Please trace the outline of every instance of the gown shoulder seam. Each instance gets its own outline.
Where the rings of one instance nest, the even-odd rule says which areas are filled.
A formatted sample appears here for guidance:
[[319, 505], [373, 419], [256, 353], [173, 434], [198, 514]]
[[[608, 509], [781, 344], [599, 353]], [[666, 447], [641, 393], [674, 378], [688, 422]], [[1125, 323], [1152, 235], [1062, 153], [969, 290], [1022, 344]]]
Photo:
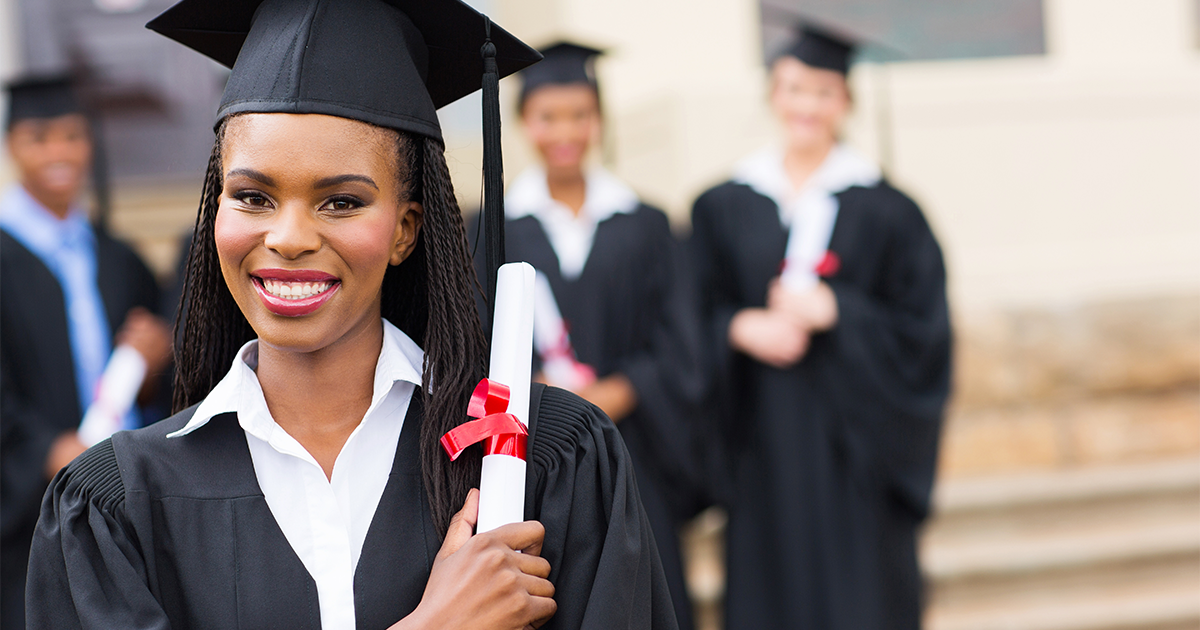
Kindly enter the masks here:
[[67, 488], [84, 497], [102, 510], [110, 513], [122, 509], [125, 498], [125, 490], [111, 438], [99, 443], [82, 454], [67, 468], [65, 481]]
[[588, 416], [587, 410], [589, 403], [564, 390], [547, 386], [542, 395], [538, 411], [537, 428], [532, 450], [532, 459], [542, 469], [554, 469], [561, 458], [561, 452], [575, 452], [579, 446], [581, 434], [587, 432]]

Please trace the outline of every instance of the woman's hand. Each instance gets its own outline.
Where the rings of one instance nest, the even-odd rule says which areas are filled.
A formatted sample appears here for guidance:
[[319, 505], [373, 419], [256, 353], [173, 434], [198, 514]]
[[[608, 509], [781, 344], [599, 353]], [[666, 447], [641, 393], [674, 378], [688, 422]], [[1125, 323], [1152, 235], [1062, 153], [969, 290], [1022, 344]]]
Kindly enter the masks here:
[[807, 352], [809, 345], [809, 334], [791, 315], [777, 310], [757, 308], [746, 308], [738, 312], [731, 321], [728, 333], [731, 346], [759, 361], [777, 368], [787, 368], [799, 362]]
[[796, 292], [785, 287], [777, 278], [769, 285], [767, 301], [768, 309], [785, 313], [791, 316], [799, 325], [810, 333], [827, 331], [835, 326], [838, 320], [838, 313], [836, 297], [833, 291], [827, 283], [820, 282], [808, 291]]
[[551, 565], [539, 556], [544, 535], [544, 527], [536, 521], [510, 524], [479, 535], [472, 535], [478, 515], [478, 490], [472, 489], [462, 510], [454, 516], [441, 549], [436, 558], [421, 602], [413, 614], [396, 624], [392, 630], [434, 628], [449, 630], [472, 629], [520, 630], [539, 627], [552, 617], [558, 607], [553, 599], [554, 587], [548, 580]]
[[615, 373], [597, 380], [576, 392], [581, 397], [599, 407], [614, 423], [618, 423], [635, 409], [637, 405], [637, 393], [629, 379], [621, 373]]

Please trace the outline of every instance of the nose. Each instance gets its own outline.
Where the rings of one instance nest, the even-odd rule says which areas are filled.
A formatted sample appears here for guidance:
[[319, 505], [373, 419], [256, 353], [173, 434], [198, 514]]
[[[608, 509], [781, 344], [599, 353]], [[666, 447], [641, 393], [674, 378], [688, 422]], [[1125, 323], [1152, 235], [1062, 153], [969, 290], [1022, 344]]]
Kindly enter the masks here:
[[48, 140], [45, 144], [45, 153], [49, 161], [77, 163], [86, 162], [90, 153], [90, 145], [81, 138], [55, 137]]
[[271, 218], [264, 242], [266, 247], [288, 260], [295, 260], [307, 254], [314, 253], [320, 249], [322, 241], [318, 221], [308, 209], [291, 204], [282, 206]]

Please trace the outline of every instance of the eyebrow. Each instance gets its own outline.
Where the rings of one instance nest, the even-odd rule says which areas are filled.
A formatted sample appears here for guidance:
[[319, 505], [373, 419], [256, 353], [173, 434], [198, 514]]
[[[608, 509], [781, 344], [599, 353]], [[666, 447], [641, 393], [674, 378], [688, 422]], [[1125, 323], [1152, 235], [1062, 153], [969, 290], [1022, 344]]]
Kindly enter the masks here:
[[378, 191], [379, 188], [372, 178], [364, 175], [352, 174], [344, 174], [320, 179], [314, 185], [314, 189], [320, 189], [327, 188], [350, 182], [359, 182], [369, 185]]
[[268, 186], [275, 186], [275, 181], [267, 175], [261, 172], [247, 168], [238, 168], [230, 170], [226, 175], [226, 178], [233, 176], [243, 176], [257, 181]]
[[[320, 179], [313, 184], [313, 188], [317, 190], [337, 186], [349, 182], [360, 182], [379, 190], [378, 186], [374, 180], [368, 176], [356, 174], [343, 174]], [[268, 186], [276, 186], [275, 181], [269, 176], [259, 171], [248, 168], [237, 168], [227, 172], [226, 177], [235, 176], [243, 176], [248, 177]]]

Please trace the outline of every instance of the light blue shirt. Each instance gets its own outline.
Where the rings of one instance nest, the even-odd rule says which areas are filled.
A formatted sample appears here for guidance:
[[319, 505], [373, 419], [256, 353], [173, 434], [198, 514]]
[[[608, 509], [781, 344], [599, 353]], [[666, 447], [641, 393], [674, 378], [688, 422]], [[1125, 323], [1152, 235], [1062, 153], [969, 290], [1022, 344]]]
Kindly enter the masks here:
[[0, 199], [0, 228], [7, 232], [42, 261], [58, 281], [63, 291], [75, 375], [82, 415], [94, 398], [95, 389], [111, 352], [111, 335], [97, 281], [96, 237], [82, 209], [74, 207], [65, 219], [60, 219], [31, 196], [23, 187], [17, 185], [10, 188]]

